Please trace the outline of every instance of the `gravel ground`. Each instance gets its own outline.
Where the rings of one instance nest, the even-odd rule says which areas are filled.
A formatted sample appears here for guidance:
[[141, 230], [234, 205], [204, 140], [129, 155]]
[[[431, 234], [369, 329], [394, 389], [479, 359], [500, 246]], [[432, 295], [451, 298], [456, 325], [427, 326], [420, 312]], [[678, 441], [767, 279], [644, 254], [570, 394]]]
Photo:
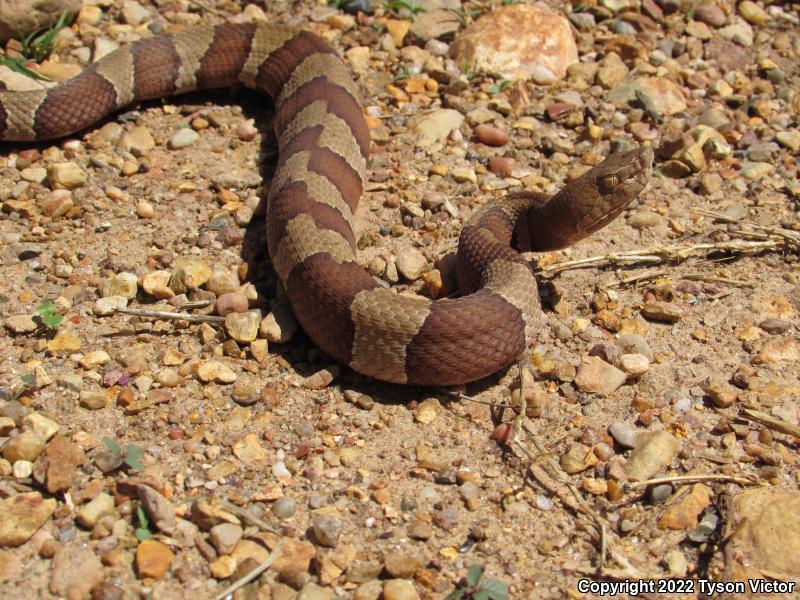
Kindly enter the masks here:
[[[701, 597], [701, 581], [792, 581], [800, 577], [800, 559], [790, 549], [800, 542], [797, 454], [800, 372], [797, 189], [800, 98], [800, 9], [789, 2], [680, 2], [676, 0], [546, 2], [569, 21], [580, 61], [550, 86], [475, 73], [449, 53], [456, 30], [486, 27], [493, 3], [417, 2], [426, 10], [411, 14], [397, 2], [357, 16], [313, 2], [269, 3], [266, 8], [229, 1], [86, 2], [75, 24], [59, 33], [55, 56], [36, 68], [56, 79], [67, 77], [112, 46], [182, 26], [245, 20], [293, 22], [321, 34], [341, 51], [362, 89], [374, 149], [359, 220], [360, 260], [370, 273], [402, 290], [440, 297], [452, 291], [452, 254], [460, 229], [475, 209], [509, 190], [554, 191], [615, 148], [645, 143], [656, 147], [656, 171], [648, 188], [619, 220], [574, 248], [537, 256], [546, 321], [523, 372], [526, 419], [515, 419], [520, 404], [518, 367], [455, 391], [403, 387], [371, 381], [328, 361], [298, 329], [266, 259], [259, 205], [276, 160], [270, 109], [261, 97], [240, 89], [200, 93], [139, 105], [63, 142], [6, 146], [0, 157], [0, 317], [0, 586], [6, 598], [213, 598], [280, 548], [276, 562], [233, 597], [290, 600], [444, 598], [476, 564], [485, 566], [484, 580], [504, 581], [510, 598], [596, 598], [579, 580], [693, 581], [694, 596], [656, 586], [644, 598]], [[191, 322], [164, 313], [192, 313]], [[508, 40], [525, 41], [524, 27]]]

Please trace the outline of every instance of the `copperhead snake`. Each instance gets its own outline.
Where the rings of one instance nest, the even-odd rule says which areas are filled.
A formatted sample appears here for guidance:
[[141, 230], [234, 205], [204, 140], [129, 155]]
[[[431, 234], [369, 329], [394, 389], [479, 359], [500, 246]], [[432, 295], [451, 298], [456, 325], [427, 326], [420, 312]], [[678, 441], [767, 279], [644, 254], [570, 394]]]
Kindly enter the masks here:
[[403, 384], [446, 385], [478, 380], [510, 364], [530, 344], [542, 317], [535, 275], [517, 251], [558, 249], [576, 242], [614, 219], [646, 185], [654, 153], [647, 147], [613, 155], [550, 198], [534, 193], [513, 193], [477, 211], [460, 233], [457, 270], [462, 297], [438, 300], [400, 295], [380, 285], [357, 263], [354, 218], [363, 189], [370, 139], [352, 77], [334, 50], [314, 34], [279, 25], [227, 24], [189, 29], [145, 39], [111, 52], [74, 78], [46, 90], [0, 93], [0, 139], [24, 141], [58, 138], [88, 128], [106, 115], [132, 103], [191, 91], [242, 84], [271, 96], [275, 103], [275, 131], [279, 148], [278, 165], [268, 193], [267, 242], [273, 266], [284, 286], [295, 315], [306, 333], [328, 355], [358, 372], [377, 379]]

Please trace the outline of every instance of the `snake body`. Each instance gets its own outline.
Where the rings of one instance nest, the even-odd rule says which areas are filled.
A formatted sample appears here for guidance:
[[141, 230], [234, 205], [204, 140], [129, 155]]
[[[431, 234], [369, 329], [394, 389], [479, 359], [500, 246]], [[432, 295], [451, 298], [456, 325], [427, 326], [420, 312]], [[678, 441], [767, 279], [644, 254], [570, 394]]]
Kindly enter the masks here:
[[652, 152], [645, 148], [614, 155], [549, 199], [537, 194], [513, 194], [478, 211], [460, 233], [457, 271], [463, 296], [439, 301], [396, 294], [380, 285], [357, 263], [354, 218], [362, 192], [370, 141], [354, 81], [334, 50], [315, 34], [279, 25], [225, 24], [189, 29], [145, 39], [113, 51], [70, 80], [48, 89], [0, 93], [0, 138], [7, 140], [37, 140], [57, 138], [85, 129], [112, 112], [135, 102], [203, 89], [244, 85], [273, 97], [279, 160], [269, 193], [267, 215], [267, 243], [273, 267], [286, 288], [293, 311], [306, 333], [325, 353], [365, 375], [400, 384], [445, 385], [478, 380], [511, 363], [530, 344], [542, 316], [534, 272], [516, 250], [546, 250], [567, 246], [609, 222], [643, 189], [651, 167]]

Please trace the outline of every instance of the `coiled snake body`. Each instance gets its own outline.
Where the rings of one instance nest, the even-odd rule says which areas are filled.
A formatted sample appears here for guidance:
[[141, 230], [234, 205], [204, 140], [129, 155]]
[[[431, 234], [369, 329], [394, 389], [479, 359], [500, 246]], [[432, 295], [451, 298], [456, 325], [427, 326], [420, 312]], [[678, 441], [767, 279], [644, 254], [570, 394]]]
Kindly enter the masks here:
[[542, 314], [534, 274], [516, 250], [548, 250], [567, 246], [610, 222], [644, 187], [651, 168], [652, 151], [642, 148], [612, 156], [551, 198], [525, 193], [513, 194], [476, 212], [460, 235], [457, 272], [463, 297], [436, 301], [396, 294], [380, 285], [357, 264], [354, 216], [361, 196], [370, 141], [353, 80], [333, 49], [314, 34], [278, 25], [226, 24], [185, 30], [145, 39], [111, 52], [73, 79], [46, 90], [0, 93], [0, 138], [7, 140], [36, 140], [56, 138], [87, 128], [111, 112], [134, 102], [197, 90], [242, 84], [271, 96], [275, 102], [275, 130], [279, 147], [278, 165], [270, 188], [267, 215], [267, 242], [272, 263], [286, 290], [296, 317], [308, 335], [327, 355], [363, 374], [390, 382], [426, 385], [447, 385], [477, 380], [511, 363], [530, 344]]

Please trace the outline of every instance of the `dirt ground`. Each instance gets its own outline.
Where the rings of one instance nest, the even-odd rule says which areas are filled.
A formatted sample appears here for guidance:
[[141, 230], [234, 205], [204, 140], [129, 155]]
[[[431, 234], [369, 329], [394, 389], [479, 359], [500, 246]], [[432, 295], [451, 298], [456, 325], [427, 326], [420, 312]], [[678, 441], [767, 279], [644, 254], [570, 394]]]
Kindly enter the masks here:
[[[230, 324], [214, 318], [217, 297], [234, 292], [264, 317], [284, 299], [268, 263], [258, 205], [276, 161], [270, 102], [243, 89], [206, 92], [138, 105], [63, 143], [4, 144], [0, 161], [0, 317], [0, 502], [0, 588], [6, 598], [214, 598], [280, 546], [279, 562], [236, 593], [237, 599], [440, 598], [459, 588], [471, 565], [485, 565], [484, 580], [504, 581], [510, 598], [598, 598], [579, 581], [694, 581], [694, 593], [646, 590], [641, 598], [704, 597], [699, 580], [738, 581], [758, 573], [778, 582], [800, 576], [791, 559], [763, 551], [758, 531], [740, 541], [744, 490], [779, 492], [777, 534], [790, 549], [800, 526], [796, 505], [799, 377], [797, 222], [799, 8], [793, 3], [756, 3], [762, 14], [721, 0], [722, 24], [690, 2], [647, 2], [627, 13], [583, 2], [596, 27], [573, 29], [582, 63], [599, 62], [617, 50], [624, 66], [606, 61], [611, 76], [667, 78], [680, 88], [686, 108], [664, 117], [611, 99], [619, 83], [581, 88], [584, 105], [548, 110], [578, 88], [575, 72], [553, 85], [503, 84], [500, 78], [470, 73], [462, 90], [446, 82], [410, 94], [415, 62], [385, 39], [404, 15], [402, 7], [376, 6], [376, 14], [347, 21], [346, 13], [311, 2], [277, 2], [237, 17], [294, 22], [322, 34], [341, 51], [367, 46], [371, 69], [357, 76], [372, 121], [373, 154], [358, 219], [361, 263], [401, 290], [438, 294], [461, 228], [475, 208], [511, 189], [554, 191], [617, 143], [650, 143], [657, 149], [656, 172], [643, 195], [614, 223], [571, 249], [536, 256], [546, 321], [530, 353], [527, 420], [516, 420], [518, 367], [454, 391], [377, 383], [331, 363], [286, 316], [261, 324], [257, 342], [233, 340]], [[218, 23], [243, 9], [234, 2], [141, 2], [146, 18], [121, 2], [90, 3], [63, 39], [56, 56], [73, 65], [101, 38], [119, 41], [179, 24]], [[439, 148], [418, 147], [416, 119], [445, 106], [468, 116]], [[706, 47], [741, 22], [754, 34], [749, 45], [734, 44], [748, 59], [737, 68]], [[103, 311], [102, 296], [129, 294], [128, 308], [207, 315], [208, 323]], [[412, 247], [427, 259], [426, 274], [396, 283], [395, 260]], [[507, 144], [492, 148], [475, 137], [476, 110], [493, 111], [487, 123], [509, 132]], [[86, 178], [67, 195], [54, 192], [55, 164], [74, 163]], [[717, 150], [701, 145], [699, 161], [690, 132], [701, 123], [716, 129]], [[461, 29], [495, 6], [491, 3], [462, 3]], [[513, 157], [520, 172], [493, 175], [489, 158]], [[186, 146], [174, 149], [180, 131], [197, 131]], [[667, 484], [645, 486], [636, 482], [657, 477], [679, 478]], [[29, 533], [15, 544], [1, 536], [18, 529]], [[568, 15], [569, 3], [552, 1], [549, 7]], [[439, 50], [409, 37], [403, 45]], [[511, 104], [510, 114], [495, 111], [499, 99]], [[11, 509], [24, 494], [32, 508]], [[198, 289], [185, 281], [211, 275]]]

